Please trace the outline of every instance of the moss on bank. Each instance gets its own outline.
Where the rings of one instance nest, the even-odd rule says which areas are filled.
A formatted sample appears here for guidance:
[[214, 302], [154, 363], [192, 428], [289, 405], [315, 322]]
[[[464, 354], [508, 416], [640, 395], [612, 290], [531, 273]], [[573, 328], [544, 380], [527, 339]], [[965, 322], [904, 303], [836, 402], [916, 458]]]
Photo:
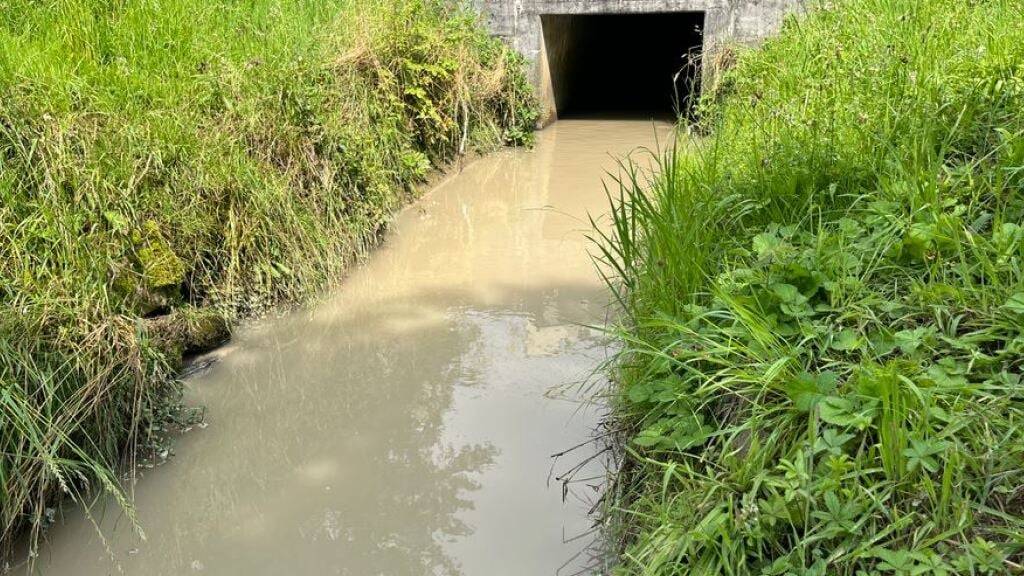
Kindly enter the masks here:
[[378, 0], [353, 2], [193, 0], [162, 2], [80, 0], [52, 3], [12, 0], [0, 7], [0, 542], [7, 544], [15, 530], [28, 524], [36, 535], [55, 499], [99, 488], [120, 494], [114, 472], [146, 437], [154, 419], [176, 395], [175, 373], [182, 353], [215, 344], [225, 336], [227, 322], [281, 301], [299, 301], [338, 276], [358, 253], [376, 241], [383, 226], [432, 166], [440, 166], [468, 148], [485, 148], [528, 140], [536, 114], [518, 57], [487, 35], [469, 10], [438, 0]]
[[1024, 4], [1018, 0], [843, 0], [818, 4], [806, 15], [789, 19], [780, 34], [760, 49], [743, 52], [703, 107], [707, 136], [664, 156], [660, 173], [647, 185], [628, 179], [616, 204], [616, 228], [603, 244], [615, 287], [628, 313], [618, 371], [617, 414], [628, 448], [611, 507], [623, 544], [620, 575], [814, 575], [1013, 574], [1024, 570], [1024, 380], [1024, 31]]

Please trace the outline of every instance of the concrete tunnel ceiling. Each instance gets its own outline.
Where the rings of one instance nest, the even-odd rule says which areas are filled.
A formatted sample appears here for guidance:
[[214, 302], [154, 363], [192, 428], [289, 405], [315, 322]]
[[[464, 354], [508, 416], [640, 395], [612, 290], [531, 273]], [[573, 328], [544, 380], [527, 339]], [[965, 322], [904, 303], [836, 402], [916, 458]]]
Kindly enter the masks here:
[[699, 89], [699, 54], [703, 44], [704, 12], [658, 13], [606, 14], [541, 14], [545, 55], [558, 117], [599, 113], [689, 113], [689, 95]]

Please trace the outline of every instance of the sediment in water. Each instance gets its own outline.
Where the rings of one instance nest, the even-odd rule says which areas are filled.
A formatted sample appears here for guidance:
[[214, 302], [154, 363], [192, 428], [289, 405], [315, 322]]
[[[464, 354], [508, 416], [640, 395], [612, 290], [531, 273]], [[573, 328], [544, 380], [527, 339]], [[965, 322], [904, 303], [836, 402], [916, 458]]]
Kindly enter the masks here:
[[[401, 213], [382, 245], [316, 306], [243, 326], [215, 364], [189, 381], [189, 402], [206, 407], [208, 426], [179, 438], [170, 464], [146, 472], [135, 486], [138, 517], [149, 539], [142, 542], [113, 506], [93, 508], [104, 542], [83, 511], [69, 509], [40, 554], [43, 573], [99, 575], [121, 568], [126, 575], [176, 575], [196, 569], [215, 574], [424, 574], [516, 576], [581, 570], [590, 558], [574, 555], [587, 547], [595, 490], [579, 482], [566, 495], [552, 476], [552, 455], [591, 438], [603, 415], [573, 392], [607, 359], [606, 338], [597, 329], [608, 313], [608, 295], [588, 255], [589, 214], [601, 221], [607, 205], [601, 179], [618, 168], [614, 158], [664, 139], [671, 125], [641, 121], [562, 121], [538, 134], [535, 149], [505, 150], [475, 161]], [[578, 476], [599, 478], [604, 469], [596, 461]]]

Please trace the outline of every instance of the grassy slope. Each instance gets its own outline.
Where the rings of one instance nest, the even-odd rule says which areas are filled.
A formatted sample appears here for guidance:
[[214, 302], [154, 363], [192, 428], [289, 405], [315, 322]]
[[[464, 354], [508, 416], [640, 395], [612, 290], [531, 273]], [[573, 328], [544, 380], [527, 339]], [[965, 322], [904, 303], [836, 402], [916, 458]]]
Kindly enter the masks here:
[[223, 330], [222, 322], [282, 300], [298, 300], [336, 276], [360, 249], [375, 240], [381, 227], [432, 165], [443, 163], [465, 147], [491, 146], [528, 137], [533, 106], [517, 61], [499, 42], [488, 37], [469, 13], [432, 0], [381, 0], [340, 2], [261, 0], [74, 0], [55, 2], [9, 0], [0, 6], [0, 544], [26, 523], [37, 529], [59, 493], [77, 495], [99, 485], [117, 494], [114, 472], [126, 446], [146, 437], [175, 394], [172, 378], [183, 351], [208, 344]]
[[742, 53], [703, 112], [712, 136], [664, 159], [660, 173], [648, 184], [625, 182], [616, 204], [617, 228], [602, 245], [630, 317], [617, 370], [622, 385], [616, 406], [630, 445], [612, 511], [626, 541], [620, 574], [838, 575], [1015, 573], [1024, 561], [1024, 383], [1020, 380], [1024, 346], [1024, 5], [1020, 0], [840, 0], [787, 22], [782, 33], [759, 50]]

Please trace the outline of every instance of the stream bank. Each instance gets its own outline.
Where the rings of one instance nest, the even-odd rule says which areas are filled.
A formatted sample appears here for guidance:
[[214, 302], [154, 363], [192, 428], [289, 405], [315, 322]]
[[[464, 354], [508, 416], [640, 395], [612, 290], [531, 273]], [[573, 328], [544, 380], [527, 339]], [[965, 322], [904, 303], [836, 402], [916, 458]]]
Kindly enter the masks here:
[[779, 34], [756, 49], [742, 50], [699, 107], [702, 138], [665, 156], [656, 177], [617, 189], [616, 227], [604, 245], [625, 307], [616, 377], [615, 422], [629, 443], [611, 512], [625, 542], [616, 576], [756, 576], [1007, 575], [1024, 571], [1024, 428], [1024, 77], [1024, 2], [839, 0], [809, 3], [809, 10], [787, 19]]
[[83, 0], [53, 4], [13, 0], [0, 13], [0, 243], [0, 556], [23, 528], [37, 536], [62, 498], [89, 499], [97, 488], [119, 493], [118, 471], [130, 468], [178, 397], [177, 372], [182, 354], [222, 340], [229, 324], [285, 303], [304, 302], [346, 271], [359, 254], [375, 244], [394, 212], [414, 197], [413, 189], [432, 166], [441, 166], [463, 152], [528, 141], [533, 123], [532, 98], [518, 57], [486, 32], [474, 13], [443, 0], [362, 0], [356, 2], [185, 0], [154, 2]]

